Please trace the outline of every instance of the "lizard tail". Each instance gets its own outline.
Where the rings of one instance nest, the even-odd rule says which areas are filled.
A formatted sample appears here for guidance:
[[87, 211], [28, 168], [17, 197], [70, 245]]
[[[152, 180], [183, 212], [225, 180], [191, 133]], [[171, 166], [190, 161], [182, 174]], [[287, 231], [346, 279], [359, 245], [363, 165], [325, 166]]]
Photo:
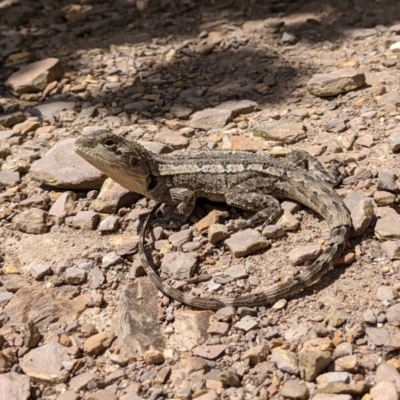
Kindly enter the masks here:
[[156, 271], [156, 267], [151, 257], [147, 257], [145, 250], [145, 239], [151, 218], [159, 207], [157, 205], [148, 216], [142, 227], [139, 240], [139, 252], [143, 268], [159, 290], [168, 296], [182, 303], [201, 309], [209, 309], [216, 310], [227, 306], [240, 307], [244, 306], [251, 307], [266, 305], [275, 302], [280, 299], [291, 295], [300, 291], [314, 283], [327, 273], [344, 250], [350, 231], [350, 226], [346, 225], [337, 226], [332, 229], [329, 241], [325, 249], [322, 253], [307, 270], [283, 283], [274, 285], [261, 292], [246, 295], [236, 298], [222, 297], [218, 299], [214, 298], [203, 298], [192, 296], [163, 283]]

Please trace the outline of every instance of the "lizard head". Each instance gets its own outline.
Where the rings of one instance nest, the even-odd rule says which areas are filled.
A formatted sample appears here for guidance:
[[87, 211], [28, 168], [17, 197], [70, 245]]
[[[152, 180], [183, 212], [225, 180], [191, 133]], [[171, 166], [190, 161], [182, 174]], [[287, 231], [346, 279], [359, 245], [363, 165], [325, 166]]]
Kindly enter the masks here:
[[150, 177], [150, 170], [147, 161], [148, 151], [135, 142], [131, 142], [120, 136], [112, 133], [106, 130], [98, 130], [87, 136], [77, 139], [74, 146], [74, 151], [88, 162], [111, 178], [122, 186], [132, 191], [146, 195], [144, 192], [147, 188]]

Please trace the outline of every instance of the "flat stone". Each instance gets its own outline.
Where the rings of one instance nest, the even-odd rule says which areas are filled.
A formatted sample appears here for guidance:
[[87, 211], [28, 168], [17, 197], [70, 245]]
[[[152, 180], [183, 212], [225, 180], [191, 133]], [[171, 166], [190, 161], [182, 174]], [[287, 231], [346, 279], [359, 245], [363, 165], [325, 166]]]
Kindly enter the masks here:
[[173, 278], [178, 280], [190, 278], [193, 274], [195, 270], [198, 260], [197, 258], [198, 254], [194, 252], [187, 253], [179, 252], [168, 252], [164, 257], [162, 261], [161, 267], [161, 271], [165, 273], [169, 276]]
[[91, 355], [91, 356], [98, 355], [105, 350], [110, 347], [115, 338], [115, 332], [101, 332], [86, 339], [83, 345], [83, 349], [85, 353]]
[[286, 399], [305, 400], [309, 399], [309, 391], [305, 383], [301, 381], [297, 380], [289, 380], [284, 382], [280, 390], [280, 394]]
[[381, 301], [389, 301], [393, 300], [397, 297], [394, 290], [391, 287], [387, 286], [381, 286], [379, 287], [378, 288], [376, 294], [377, 299]]
[[184, 119], [184, 120], [188, 119], [191, 114], [193, 111], [193, 109], [180, 104], [175, 104], [171, 107], [170, 112], [171, 114], [180, 119]]
[[289, 45], [292, 45], [297, 43], [297, 37], [287, 32], [283, 32], [281, 39], [281, 43]]
[[13, 372], [8, 373], [0, 374], [0, 400], [26, 400], [30, 399], [31, 391], [30, 377], [20, 374]]
[[23, 112], [18, 111], [13, 113], [0, 115], [0, 125], [7, 128], [9, 127], [13, 127], [16, 125], [25, 121], [27, 117], [26, 116]]
[[87, 388], [87, 384], [92, 381], [95, 380], [96, 376], [95, 374], [89, 372], [85, 372], [75, 376], [71, 378], [69, 384], [69, 388], [75, 392], [78, 392]]
[[319, 393], [314, 396], [313, 396], [311, 400], [352, 400], [352, 396], [347, 394], [333, 394], [323, 393]]
[[34, 162], [31, 168], [30, 173], [33, 178], [44, 184], [60, 188], [73, 189], [99, 189], [102, 185], [106, 177], [102, 173], [72, 151], [76, 139], [66, 139], [59, 142], [41, 159]]
[[393, 210], [387, 209], [383, 216], [380, 218], [378, 218], [375, 227], [375, 234], [378, 239], [383, 241], [386, 240], [400, 239], [400, 215]]
[[80, 400], [80, 396], [77, 394], [71, 391], [69, 391], [67, 390], [59, 395], [56, 400]]
[[212, 335], [225, 336], [226, 336], [229, 331], [230, 326], [227, 322], [211, 321], [209, 327], [207, 330], [207, 333]]
[[215, 129], [222, 129], [232, 117], [232, 111], [224, 109], [209, 108], [201, 111], [195, 112], [192, 117], [189, 125], [193, 128], [204, 130]]
[[245, 114], [253, 112], [258, 108], [258, 103], [254, 101], [248, 100], [239, 100], [237, 101], [227, 101], [222, 103], [216, 107], [215, 108], [215, 109], [226, 110], [230, 111], [232, 114], [233, 118], [241, 114]]
[[370, 37], [374, 36], [378, 33], [377, 32], [375, 29], [369, 28], [365, 28], [367, 29], [356, 29], [352, 30], [351, 37], [356, 40], [361, 40]]
[[392, 106], [396, 107], [400, 106], [400, 93], [396, 91], [397, 92], [389, 92], [382, 95], [378, 100], [378, 105], [382, 107], [383, 106]]
[[18, 274], [8, 274], [1, 276], [0, 280], [7, 292], [15, 293], [22, 288], [26, 287], [30, 285], [30, 282], [22, 276]]
[[242, 331], [247, 332], [258, 327], [259, 324], [258, 323], [255, 319], [249, 316], [245, 316], [239, 321], [235, 324], [234, 323], [233, 327]]
[[219, 345], [204, 345], [196, 347], [193, 352], [194, 355], [200, 357], [210, 360], [214, 360], [221, 356], [229, 346], [221, 344]]
[[106, 254], [105, 254], [102, 259], [102, 267], [105, 269], [107, 269], [111, 267], [119, 264], [123, 264], [124, 261], [123, 258], [118, 255], [114, 252], [110, 252]]
[[[46, 118], [51, 119], [55, 116], [54, 115], [64, 110], [73, 110], [75, 106], [74, 102], [57, 101], [41, 104], [32, 108], [35, 115]], [[68, 140], [76, 140], [74, 139], [65, 139]]]
[[132, 114], [136, 112], [151, 111], [156, 105], [156, 103], [152, 101], [144, 100], [140, 100], [138, 101], [129, 103], [124, 106], [124, 111], [125, 111], [130, 114]]
[[110, 215], [100, 222], [99, 226], [98, 227], [99, 231], [104, 232], [110, 232], [118, 230], [120, 226], [120, 222], [119, 218], [115, 215]]
[[0, 172], [0, 183], [6, 186], [15, 186], [21, 181], [19, 172], [12, 172], [7, 170], [3, 170], [1, 171]]
[[117, 213], [118, 209], [124, 207], [129, 207], [139, 199], [139, 195], [128, 190], [124, 188], [110, 178], [107, 178], [104, 182], [99, 193], [99, 194], [95, 200], [93, 200], [89, 208], [90, 210], [102, 213]]
[[307, 137], [305, 125], [301, 122], [297, 122], [296, 120], [281, 120], [277, 121], [271, 121], [260, 123], [253, 129], [253, 135], [256, 136], [261, 137], [266, 140], [271, 140], [281, 142], [287, 144], [292, 144], [297, 142]]
[[289, 262], [293, 265], [301, 265], [305, 263], [307, 261], [311, 261], [316, 259], [322, 253], [322, 249], [320, 245], [308, 245], [310, 246], [305, 246], [299, 247], [289, 252]]
[[154, 141], [166, 144], [175, 150], [183, 149], [189, 146], [190, 142], [189, 138], [184, 134], [180, 132], [169, 130], [164, 129], [156, 134], [154, 137]]
[[208, 216], [206, 216], [196, 223], [195, 228], [200, 232], [202, 232], [207, 229], [213, 224], [217, 224], [220, 223], [230, 215], [225, 211], [213, 210], [211, 212], [206, 215]]
[[352, 223], [352, 236], [356, 237], [360, 236], [365, 233], [371, 223], [374, 216], [374, 207], [372, 199], [368, 198], [362, 193], [353, 191], [344, 199], [344, 202], [349, 211], [350, 211]]
[[68, 355], [67, 348], [62, 346], [58, 343], [48, 343], [27, 353], [21, 360], [20, 365], [24, 373], [32, 378], [49, 383], [59, 383], [64, 382], [68, 379], [69, 373], [63, 366], [63, 362], [67, 362], [70, 358]]
[[230, 136], [226, 141], [224, 140], [222, 144], [222, 149], [227, 150], [239, 150], [252, 151], [256, 151], [267, 148], [268, 144], [259, 140], [254, 140], [250, 138], [234, 135], [236, 136]]
[[389, 337], [389, 338], [384, 345], [384, 350], [390, 352], [396, 351], [400, 349], [400, 333], [397, 333], [393, 335]]
[[350, 315], [344, 311], [340, 310], [336, 310], [330, 314], [329, 317], [329, 325], [333, 327], [338, 328], [345, 324], [350, 318]]
[[376, 371], [376, 382], [378, 383], [384, 381], [388, 381], [392, 383], [395, 387], [397, 392], [400, 392], [400, 375], [399, 373], [394, 366], [393, 366], [386, 363], [379, 365]]
[[370, 341], [376, 346], [383, 346], [389, 338], [389, 334], [387, 330], [376, 328], [370, 327], [366, 329], [366, 332]]
[[280, 348], [282, 347], [278, 347], [271, 350], [272, 358], [271, 356], [271, 361], [276, 364], [276, 367], [282, 371], [288, 373], [292, 375], [298, 375], [300, 371], [299, 370], [297, 354], [286, 349]]
[[5, 291], [1, 292], [0, 293], [0, 305], [4, 305], [10, 301], [14, 296], [13, 293]]
[[41, 234], [47, 232], [48, 228], [47, 223], [48, 214], [46, 211], [35, 208], [33, 208], [16, 215], [12, 220], [12, 224], [14, 228], [26, 233], [33, 234]]
[[370, 391], [370, 395], [372, 396], [372, 400], [398, 400], [398, 394], [396, 390], [396, 387], [392, 382], [388, 381], [380, 381], [373, 386]]
[[379, 206], [388, 206], [394, 204], [394, 203], [396, 199], [396, 194], [385, 191], [375, 191], [374, 194], [374, 199], [375, 203]]
[[385, 252], [390, 260], [396, 260], [400, 259], [400, 241], [386, 241], [381, 244], [382, 248]]
[[248, 273], [243, 265], [236, 264], [228, 268], [223, 271], [224, 275], [228, 276], [229, 277], [233, 280], [241, 279], [245, 279], [248, 277]]
[[73, 285], [77, 285], [81, 284], [85, 282], [87, 277], [87, 272], [84, 270], [79, 268], [71, 267], [66, 269], [65, 274], [65, 279], [68, 284]]
[[388, 308], [386, 312], [387, 319], [389, 324], [393, 326], [400, 326], [400, 304], [394, 304], [394, 305]]
[[76, 229], [89, 230], [95, 230], [100, 220], [100, 215], [93, 211], [81, 211], [76, 214], [78, 215], [73, 217], [72, 222], [72, 226]]
[[132, 255], [136, 253], [138, 249], [138, 242], [139, 238], [135, 236], [122, 234], [120, 235], [114, 235], [109, 239], [111, 244], [115, 250], [118, 255], [123, 257], [127, 255]]
[[34, 93], [43, 91], [49, 83], [57, 80], [61, 80], [64, 76], [64, 71], [60, 61], [55, 58], [46, 58], [46, 59], [29, 64], [23, 67], [8, 78], [5, 85], [10, 88], [19, 95], [26, 93]]
[[269, 239], [272, 239], [279, 238], [285, 235], [286, 234], [284, 229], [281, 227], [277, 225], [269, 225], [263, 228], [262, 235]]
[[191, 241], [193, 236], [193, 231], [190, 229], [186, 229], [172, 234], [168, 237], [168, 241], [175, 247], [179, 247], [186, 243]]
[[319, 388], [322, 388], [329, 383], [338, 382], [350, 383], [352, 379], [352, 374], [351, 374], [347, 372], [327, 372], [316, 377], [316, 381], [318, 385]]
[[134, 356], [140, 356], [151, 347], [162, 351], [166, 347], [165, 338], [162, 332], [162, 327], [159, 323], [156, 313], [153, 312], [157, 305], [157, 289], [148, 277], [141, 277], [122, 289], [119, 296], [119, 302], [113, 317], [111, 326], [113, 326], [117, 335], [116, 346], [121, 349], [122, 355], [130, 358]]
[[105, 390], [98, 390], [93, 393], [91, 393], [87, 396], [87, 400], [118, 400], [118, 397], [111, 391], [107, 389], [103, 389]]
[[312, 94], [319, 97], [326, 97], [335, 96], [361, 87], [365, 82], [365, 75], [360, 71], [353, 68], [344, 68], [333, 72], [314, 75], [309, 81], [307, 85], [308, 91]]
[[242, 257], [250, 254], [262, 249], [268, 248], [270, 245], [266, 239], [258, 231], [251, 229], [245, 229], [245, 230], [237, 232], [231, 235], [231, 237], [225, 240], [225, 244], [233, 254], [236, 257]]
[[358, 359], [356, 355], [348, 355], [350, 356], [346, 356], [336, 359], [334, 363], [334, 370], [337, 371], [344, 371], [354, 373], [358, 372]]

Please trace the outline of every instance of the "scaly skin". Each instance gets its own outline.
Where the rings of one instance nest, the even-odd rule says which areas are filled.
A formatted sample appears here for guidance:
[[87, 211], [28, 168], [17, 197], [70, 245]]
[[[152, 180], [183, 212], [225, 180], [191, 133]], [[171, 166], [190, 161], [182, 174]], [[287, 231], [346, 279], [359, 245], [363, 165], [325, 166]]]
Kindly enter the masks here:
[[139, 250], [143, 265], [147, 274], [162, 292], [178, 301], [194, 307], [206, 309], [218, 309], [225, 306], [245, 306], [249, 307], [269, 304], [300, 291], [320, 279], [331, 267], [344, 250], [350, 232], [351, 222], [347, 209], [339, 196], [325, 181], [333, 182], [334, 178], [323, 168], [315, 158], [304, 152], [298, 151], [287, 157], [282, 159], [241, 151], [206, 150], [202, 151], [180, 151], [165, 155], [154, 155], [135, 142], [130, 142], [119, 136], [103, 130], [77, 140], [74, 150], [89, 162], [123, 186], [158, 202], [177, 206], [173, 215], [168, 222], [173, 226], [179, 226], [186, 220], [193, 210], [196, 198], [205, 197], [214, 201], [223, 201], [231, 205], [254, 211], [255, 215], [245, 221], [241, 221], [233, 228], [238, 229], [250, 227], [263, 222], [267, 225], [280, 211], [279, 204], [276, 199], [289, 198], [297, 201], [314, 210], [326, 220], [331, 230], [329, 242], [323, 252], [307, 270], [286, 282], [272, 286], [263, 291], [235, 298], [222, 298], [216, 299], [195, 297], [164, 284], [155, 271], [153, 261], [147, 259], [144, 249], [150, 215], [147, 219], [140, 234]]

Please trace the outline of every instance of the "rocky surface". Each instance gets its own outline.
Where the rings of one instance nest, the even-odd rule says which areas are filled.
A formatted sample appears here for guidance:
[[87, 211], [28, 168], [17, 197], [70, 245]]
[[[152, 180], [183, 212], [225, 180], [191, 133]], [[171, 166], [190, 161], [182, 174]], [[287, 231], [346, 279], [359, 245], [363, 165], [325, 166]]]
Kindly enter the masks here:
[[[0, 0], [0, 400], [138, 400], [142, 399], [335, 400], [397, 400], [400, 393], [400, 211], [399, 206], [400, 96], [399, 87], [400, 11], [396, 1], [237, 1], [88, 1], [62, 2]], [[295, 149], [307, 150], [328, 168], [339, 165], [345, 178], [337, 188], [352, 216], [353, 230], [346, 250], [333, 270], [316, 284], [301, 293], [262, 307], [223, 308], [215, 312], [188, 308], [160, 294], [145, 275], [137, 253], [141, 222], [155, 204], [118, 186], [71, 151], [75, 140], [100, 128], [109, 129], [141, 144], [157, 154], [188, 148], [233, 149], [266, 152], [280, 158]], [[306, 268], [325, 246], [329, 235], [325, 221], [295, 202], [282, 201], [283, 215], [271, 225], [229, 235], [228, 224], [249, 216], [248, 212], [199, 200], [193, 215], [181, 230], [171, 231], [155, 226], [152, 232], [152, 255], [162, 277], [168, 284], [197, 296], [239, 296], [291, 278]]]

